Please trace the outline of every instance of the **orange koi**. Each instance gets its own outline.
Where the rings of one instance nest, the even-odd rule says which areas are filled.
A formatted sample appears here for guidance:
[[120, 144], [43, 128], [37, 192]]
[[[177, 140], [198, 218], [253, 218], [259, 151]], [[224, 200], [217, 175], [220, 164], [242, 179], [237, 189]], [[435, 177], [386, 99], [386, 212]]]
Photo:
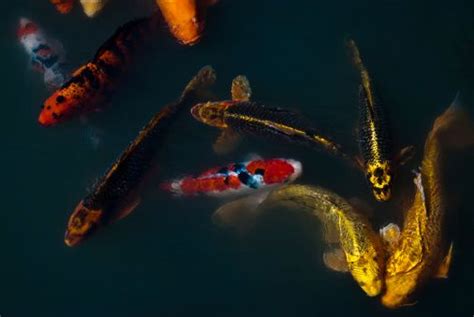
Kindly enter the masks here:
[[38, 121], [42, 126], [51, 126], [89, 111], [98, 109], [107, 99], [116, 88], [118, 82], [132, 60], [132, 56], [137, 46], [155, 25], [156, 19], [154, 16], [131, 21], [120, 27], [99, 49], [93, 59], [73, 72], [70, 79], [47, 99], [42, 106]]
[[50, 2], [54, 5], [58, 12], [62, 13], [60, 14], [65, 14], [69, 13], [72, 9], [74, 4], [74, 0], [50, 0]]
[[193, 45], [197, 43], [201, 37], [202, 32], [204, 28], [204, 12], [206, 7], [213, 5], [218, 1], [215, 0], [155, 0], [163, 16], [166, 21], [173, 36], [181, 43], [187, 45]]

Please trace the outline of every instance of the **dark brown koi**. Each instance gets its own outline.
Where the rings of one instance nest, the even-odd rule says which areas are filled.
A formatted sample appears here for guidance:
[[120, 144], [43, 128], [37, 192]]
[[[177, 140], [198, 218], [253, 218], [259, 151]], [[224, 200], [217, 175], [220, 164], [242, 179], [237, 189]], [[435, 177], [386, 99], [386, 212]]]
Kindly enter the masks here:
[[207, 88], [216, 80], [214, 71], [210, 66], [202, 68], [197, 75], [189, 82], [181, 96], [176, 102], [166, 106], [156, 114], [142, 130], [137, 137], [126, 149], [95, 186], [90, 194], [85, 197], [78, 205], [70, 217], [65, 235], [65, 243], [69, 246], [74, 246], [89, 236], [102, 226], [124, 217], [134, 210], [140, 201], [140, 189], [147, 173], [150, 169], [159, 147], [159, 143], [178, 113], [186, 110], [199, 99], [199, 91]]

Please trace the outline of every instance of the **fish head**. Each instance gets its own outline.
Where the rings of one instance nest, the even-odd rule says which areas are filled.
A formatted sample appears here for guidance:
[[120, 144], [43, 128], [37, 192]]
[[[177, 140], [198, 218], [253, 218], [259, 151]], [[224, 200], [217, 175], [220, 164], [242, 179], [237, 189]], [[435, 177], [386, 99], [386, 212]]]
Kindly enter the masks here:
[[391, 192], [392, 182], [393, 178], [391, 165], [389, 161], [384, 161], [380, 162], [371, 162], [367, 163], [366, 168], [366, 176], [372, 190], [373, 195], [377, 201], [383, 202], [388, 201], [391, 197]]
[[205, 124], [215, 127], [219, 128], [224, 129], [228, 127], [224, 119], [224, 114], [226, 109], [231, 106], [232, 102], [222, 101], [220, 102], [209, 102], [201, 103], [194, 105], [191, 109], [191, 113], [196, 120]]
[[268, 185], [289, 183], [292, 182], [301, 175], [302, 171], [302, 164], [298, 161], [290, 159], [271, 159], [269, 160], [258, 160], [252, 161], [248, 163], [247, 168], [248, 172], [254, 175], [261, 175], [265, 184]]
[[30, 20], [26, 18], [22, 17], [19, 21], [19, 27], [17, 31], [18, 38], [22, 39], [23, 38], [31, 34], [38, 32], [38, 26]]
[[45, 101], [41, 107], [41, 111], [37, 121], [43, 126], [51, 126], [63, 121], [60, 119], [64, 118], [64, 112], [71, 108], [71, 102], [74, 103], [75, 99], [71, 100], [66, 96], [62, 95], [61, 89], [57, 90], [47, 99]]
[[379, 295], [383, 288], [383, 275], [384, 267], [383, 254], [381, 254], [382, 249], [377, 242], [376, 244], [370, 246], [354, 261], [351, 257], [346, 254], [346, 258], [348, 261], [349, 270], [356, 281], [366, 294], [371, 297]]
[[381, 300], [382, 303], [385, 307], [394, 309], [401, 306], [410, 305], [413, 293], [417, 288], [418, 280], [416, 275], [409, 272], [403, 272], [403, 274], [390, 275], [386, 277], [385, 284], [385, 293], [382, 295]]
[[197, 43], [201, 37], [204, 26], [204, 22], [199, 13], [198, 7], [195, 0], [176, 1], [162, 0], [156, 0], [161, 12], [163, 15], [169, 27], [170, 31], [179, 42], [186, 45], [193, 45]]
[[89, 236], [97, 227], [100, 223], [102, 214], [102, 210], [96, 210], [86, 207], [83, 200], [77, 205], [74, 211], [71, 215], [68, 222], [64, 240], [65, 244], [71, 247], [76, 245]]

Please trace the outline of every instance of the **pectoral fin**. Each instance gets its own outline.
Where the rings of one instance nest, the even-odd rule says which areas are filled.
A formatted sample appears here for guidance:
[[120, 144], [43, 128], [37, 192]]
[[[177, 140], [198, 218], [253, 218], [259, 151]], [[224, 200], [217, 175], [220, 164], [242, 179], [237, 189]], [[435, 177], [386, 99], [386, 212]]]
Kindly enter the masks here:
[[229, 153], [237, 147], [241, 140], [241, 138], [239, 134], [234, 131], [230, 129], [224, 129], [213, 145], [213, 149], [216, 154], [220, 154], [221, 155]]
[[259, 214], [259, 207], [263, 201], [267, 198], [269, 191], [264, 191], [249, 196], [232, 201], [219, 207], [212, 216], [213, 223], [219, 227], [230, 228], [241, 234], [246, 232], [254, 225]]
[[437, 278], [444, 278], [444, 279], [448, 278], [448, 275], [450, 267], [452, 261], [453, 243], [454, 242], [452, 242], [446, 255], [438, 269], [434, 277]]
[[354, 163], [357, 168], [365, 173], [365, 164], [363, 160], [360, 156], [357, 156], [353, 157], [353, 159]]
[[415, 147], [413, 146], [407, 146], [403, 148], [394, 159], [395, 165], [396, 166], [402, 166], [404, 165], [414, 157], [415, 151]]
[[130, 198], [123, 202], [122, 207], [118, 209], [117, 213], [112, 218], [115, 222], [124, 218], [134, 211], [136, 207], [140, 204], [141, 200], [141, 199], [138, 195]]
[[341, 272], [347, 272], [349, 271], [347, 263], [344, 252], [339, 248], [335, 249], [332, 249], [334, 250], [324, 252], [323, 257], [323, 261], [326, 267], [334, 271]]
[[250, 85], [248, 80], [245, 76], [241, 75], [235, 77], [232, 83], [231, 92], [232, 100], [237, 101], [249, 101], [252, 93]]

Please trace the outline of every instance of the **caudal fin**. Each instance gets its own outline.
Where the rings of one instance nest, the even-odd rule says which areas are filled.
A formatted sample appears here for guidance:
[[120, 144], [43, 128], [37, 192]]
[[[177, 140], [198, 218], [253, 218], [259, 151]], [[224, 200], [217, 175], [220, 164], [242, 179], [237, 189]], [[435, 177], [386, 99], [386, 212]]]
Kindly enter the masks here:
[[440, 141], [442, 145], [451, 148], [464, 148], [474, 146], [474, 123], [462, 105], [460, 93], [458, 91], [453, 101], [448, 108], [443, 114], [436, 118], [429, 136], [431, 138], [436, 137]]

